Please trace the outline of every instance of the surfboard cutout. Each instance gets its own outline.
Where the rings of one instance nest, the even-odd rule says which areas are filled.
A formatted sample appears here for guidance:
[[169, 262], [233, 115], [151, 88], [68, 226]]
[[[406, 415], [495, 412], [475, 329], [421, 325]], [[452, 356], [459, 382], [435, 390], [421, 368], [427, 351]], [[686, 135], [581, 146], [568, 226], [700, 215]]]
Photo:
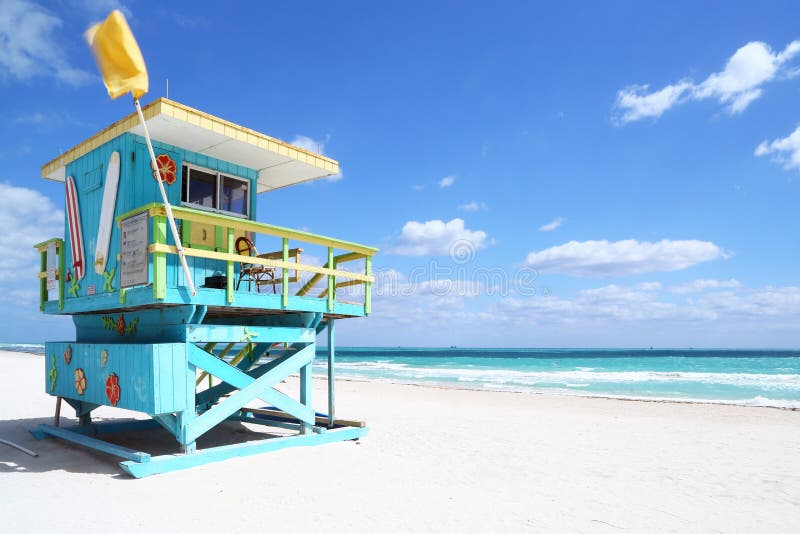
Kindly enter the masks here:
[[80, 280], [84, 276], [85, 268], [84, 250], [79, 206], [77, 192], [73, 176], [69, 176], [66, 181], [66, 201], [68, 224], [73, 262], [73, 270], [75, 279]]
[[103, 200], [101, 210], [94, 263], [94, 269], [97, 274], [102, 274], [105, 272], [110, 244], [111, 234], [113, 226], [119, 178], [120, 164], [120, 156], [118, 151], [114, 151], [111, 155], [109, 159], [104, 188]]

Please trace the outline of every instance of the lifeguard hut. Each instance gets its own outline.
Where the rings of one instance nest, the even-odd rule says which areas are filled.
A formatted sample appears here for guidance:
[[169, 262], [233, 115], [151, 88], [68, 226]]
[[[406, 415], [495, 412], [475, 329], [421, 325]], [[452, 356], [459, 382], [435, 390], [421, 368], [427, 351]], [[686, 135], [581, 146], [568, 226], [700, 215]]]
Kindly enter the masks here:
[[[371, 309], [371, 260], [377, 249], [334, 238], [257, 222], [257, 194], [339, 173], [336, 161], [161, 97], [142, 109], [192, 278], [198, 287], [192, 296], [172, 235], [167, 230], [167, 213], [151, 166], [142, 125], [134, 112], [43, 166], [42, 177], [66, 183], [65, 235], [36, 245], [41, 254], [40, 291], [42, 312], [73, 316], [77, 340], [46, 343], [46, 393], [58, 397], [55, 425], [41, 425], [32, 432], [38, 438], [55, 437], [118, 456], [123, 470], [137, 477], [288, 447], [358, 439], [367, 431], [363, 423], [335, 419], [335, 320], [367, 316]], [[99, 439], [105, 433], [163, 427], [177, 439], [176, 454], [156, 456]], [[283, 436], [202, 448], [203, 435], [228, 420], [280, 428]], [[328, 413], [316, 413], [312, 403], [312, 367], [319, 335], [327, 333]], [[97, 423], [92, 422], [92, 411], [103, 405], [144, 412], [150, 418]], [[75, 409], [79, 424], [70, 428], [58, 426], [62, 399]], [[283, 393], [274, 387], [295, 373], [300, 375], [296, 396]], [[320, 250], [321, 261], [302, 263], [310, 248]], [[338, 298], [346, 291], [356, 302]]]

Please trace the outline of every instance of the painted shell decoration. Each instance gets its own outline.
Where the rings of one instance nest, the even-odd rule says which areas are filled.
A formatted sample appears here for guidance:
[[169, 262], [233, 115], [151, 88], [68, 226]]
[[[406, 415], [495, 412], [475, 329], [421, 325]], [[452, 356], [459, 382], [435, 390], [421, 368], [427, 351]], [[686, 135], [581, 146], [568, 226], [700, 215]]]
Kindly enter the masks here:
[[101, 366], [105, 367], [108, 363], [109, 356], [108, 354], [108, 350], [105, 349], [101, 351], [100, 356], [100, 360]]
[[156, 157], [156, 162], [158, 166], [157, 170], [160, 174], [163, 181], [170, 185], [172, 185], [176, 180], [176, 164], [168, 154], [161, 154]]
[[105, 386], [106, 395], [109, 402], [111, 406], [116, 406], [120, 399], [121, 392], [119, 384], [119, 379], [116, 374], [112, 373], [107, 378]]
[[75, 369], [74, 376], [75, 380], [74, 383], [76, 391], [79, 395], [83, 395], [87, 387], [87, 382], [85, 374], [82, 368]]
[[63, 355], [64, 360], [67, 365], [71, 364], [72, 355], [72, 351], [71, 346], [68, 345]]

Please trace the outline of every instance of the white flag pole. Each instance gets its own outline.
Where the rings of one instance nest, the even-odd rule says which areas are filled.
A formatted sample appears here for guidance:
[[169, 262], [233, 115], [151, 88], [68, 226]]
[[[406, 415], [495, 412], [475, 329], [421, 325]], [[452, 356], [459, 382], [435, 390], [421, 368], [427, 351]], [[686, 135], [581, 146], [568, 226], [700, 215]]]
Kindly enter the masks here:
[[149, 133], [139, 101], [135, 97], [134, 102], [142, 126], [144, 130], [146, 142], [154, 171], [164, 203], [166, 214], [173, 236], [178, 253], [182, 264], [189, 290], [193, 297], [196, 293], [195, 287], [187, 264], [183, 247], [177, 229], [170, 204], [165, 191], [152, 145]]

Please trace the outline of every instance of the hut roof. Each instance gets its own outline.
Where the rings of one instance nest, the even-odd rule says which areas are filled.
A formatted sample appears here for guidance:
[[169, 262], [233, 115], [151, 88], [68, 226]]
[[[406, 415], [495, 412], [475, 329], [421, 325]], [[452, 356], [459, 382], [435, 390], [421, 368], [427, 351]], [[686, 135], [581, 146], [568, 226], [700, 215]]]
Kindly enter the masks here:
[[[151, 137], [155, 140], [254, 169], [259, 171], [257, 192], [261, 193], [302, 182], [336, 174], [340, 171], [337, 161], [247, 128], [238, 125], [165, 98], [160, 98], [142, 108]], [[62, 154], [42, 167], [42, 177], [64, 182], [66, 165], [108, 141], [126, 132], [143, 136], [144, 132], [136, 113], [134, 112]]]

